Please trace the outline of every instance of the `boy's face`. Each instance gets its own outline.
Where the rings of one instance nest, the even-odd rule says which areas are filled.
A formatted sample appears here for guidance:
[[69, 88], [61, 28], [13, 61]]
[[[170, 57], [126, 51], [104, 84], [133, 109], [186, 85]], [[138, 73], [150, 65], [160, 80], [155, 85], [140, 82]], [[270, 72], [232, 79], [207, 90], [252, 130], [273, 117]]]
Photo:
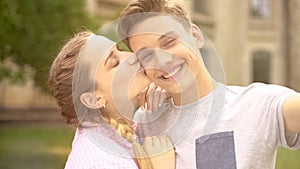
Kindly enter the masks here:
[[175, 19], [169, 16], [155, 16], [148, 19], [133, 26], [130, 33], [129, 42], [131, 49], [135, 52], [138, 59], [144, 68], [146, 73], [150, 79], [170, 93], [177, 94], [183, 92], [191, 86], [200, 75], [201, 71], [200, 67], [204, 66], [200, 55], [199, 48], [196, 44], [203, 40], [201, 33], [197, 34], [193, 29], [194, 28], [185, 29], [182, 24]]

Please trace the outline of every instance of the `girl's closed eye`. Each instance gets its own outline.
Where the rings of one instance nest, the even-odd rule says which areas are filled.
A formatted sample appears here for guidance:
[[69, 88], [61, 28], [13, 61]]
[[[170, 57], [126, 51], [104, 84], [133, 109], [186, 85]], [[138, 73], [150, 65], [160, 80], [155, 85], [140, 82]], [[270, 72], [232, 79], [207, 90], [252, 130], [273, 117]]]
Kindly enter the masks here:
[[110, 59], [112, 60], [111, 63], [111, 67], [117, 67], [118, 66], [120, 62], [119, 59], [118, 59], [114, 57]]
[[114, 56], [114, 54], [112, 54], [112, 56], [108, 58], [108, 65], [110, 68], [114, 68], [118, 66], [120, 63], [120, 61], [118, 57]]

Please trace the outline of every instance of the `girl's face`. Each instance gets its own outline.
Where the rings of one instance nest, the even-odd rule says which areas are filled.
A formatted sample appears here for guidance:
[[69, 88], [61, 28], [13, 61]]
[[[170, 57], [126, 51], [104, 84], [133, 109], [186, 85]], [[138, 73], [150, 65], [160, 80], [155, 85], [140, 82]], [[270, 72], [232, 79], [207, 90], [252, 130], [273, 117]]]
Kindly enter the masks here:
[[130, 120], [132, 119], [135, 111], [138, 107], [138, 103], [137, 99], [140, 92], [149, 85], [150, 81], [144, 73], [140, 68], [140, 64], [136, 60], [136, 56], [132, 53], [118, 50], [116, 44], [107, 55], [102, 60], [98, 67], [96, 78], [96, 90], [95, 92], [96, 96], [104, 97], [101, 99], [105, 99], [105, 108], [100, 111], [106, 111], [111, 117], [116, 118], [120, 117], [120, 114], [126, 118]]

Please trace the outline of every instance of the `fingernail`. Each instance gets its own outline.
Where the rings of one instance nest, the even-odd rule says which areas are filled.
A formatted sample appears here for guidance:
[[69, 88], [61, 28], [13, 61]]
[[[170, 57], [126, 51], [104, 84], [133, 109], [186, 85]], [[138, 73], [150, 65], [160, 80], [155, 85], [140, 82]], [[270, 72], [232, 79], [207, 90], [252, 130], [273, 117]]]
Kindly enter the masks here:
[[144, 112], [145, 110], [145, 108], [142, 104], [141, 108]]
[[163, 105], [160, 103], [159, 102], [158, 107], [161, 107]]

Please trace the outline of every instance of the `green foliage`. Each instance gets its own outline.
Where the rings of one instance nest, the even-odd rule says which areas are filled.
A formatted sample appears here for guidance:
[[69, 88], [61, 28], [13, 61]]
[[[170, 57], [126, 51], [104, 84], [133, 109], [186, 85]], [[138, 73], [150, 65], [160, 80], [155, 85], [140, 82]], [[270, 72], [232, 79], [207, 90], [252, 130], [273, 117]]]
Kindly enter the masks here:
[[[28, 65], [36, 70], [35, 79], [37, 86], [44, 88], [50, 66], [53, 59], [58, 52], [66, 38], [81, 30], [88, 29], [93, 30], [97, 28], [96, 19], [91, 17], [86, 13], [85, 6], [85, 1], [81, 0], [0, 0], [0, 23], [1, 27], [0, 32], [0, 62], [9, 57], [13, 59], [19, 66]], [[6, 76], [9, 74], [6, 69], [5, 75], [2, 72], [0, 76]]]
[[17, 84], [24, 83], [25, 81], [25, 74], [22, 70], [22, 69], [15, 71], [11, 70], [9, 67], [3, 66], [0, 65], [0, 81], [4, 79], [9, 79], [11, 83], [19, 83]]
[[[63, 168], [63, 167], [67, 159], [67, 157], [71, 149], [71, 145], [75, 130], [68, 126], [53, 122], [52, 124], [44, 125], [29, 125], [1, 126], [0, 131], [0, 168], [11, 169], [20, 169], [18, 168], [27, 169], [37, 169], [44, 168], [42, 169]], [[283, 149], [279, 149], [277, 160], [276, 169], [300, 169], [299, 155], [300, 157], [300, 150], [294, 151]]]
[[299, 149], [295, 151], [282, 148], [280, 148], [278, 152], [276, 163], [276, 169], [299, 169], [300, 167], [300, 160], [299, 162], [300, 156], [300, 149]]

